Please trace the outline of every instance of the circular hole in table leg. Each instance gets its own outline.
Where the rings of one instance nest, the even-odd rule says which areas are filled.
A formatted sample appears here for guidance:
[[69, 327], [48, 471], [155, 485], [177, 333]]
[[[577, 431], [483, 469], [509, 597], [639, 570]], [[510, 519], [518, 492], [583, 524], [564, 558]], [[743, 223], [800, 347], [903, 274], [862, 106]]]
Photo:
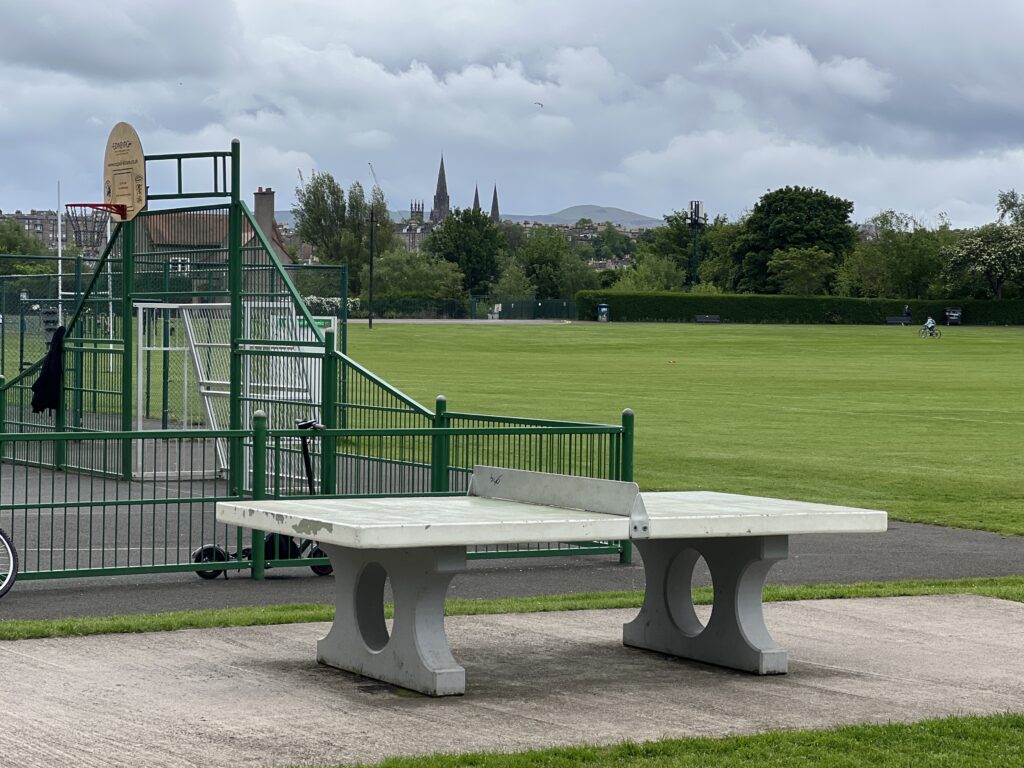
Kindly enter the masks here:
[[384, 591], [388, 579], [387, 572], [381, 564], [376, 562], [366, 564], [358, 576], [355, 593], [356, 607], [355, 613], [360, 634], [367, 647], [372, 651], [379, 651], [385, 647], [390, 638], [384, 615]]
[[673, 621], [683, 634], [693, 637], [699, 635], [704, 629], [707, 623], [700, 620], [694, 607], [693, 597], [696, 588], [712, 583], [710, 573], [706, 563], [700, 553], [696, 549], [688, 548], [680, 551], [673, 559], [668, 568], [666, 589], [667, 603]]

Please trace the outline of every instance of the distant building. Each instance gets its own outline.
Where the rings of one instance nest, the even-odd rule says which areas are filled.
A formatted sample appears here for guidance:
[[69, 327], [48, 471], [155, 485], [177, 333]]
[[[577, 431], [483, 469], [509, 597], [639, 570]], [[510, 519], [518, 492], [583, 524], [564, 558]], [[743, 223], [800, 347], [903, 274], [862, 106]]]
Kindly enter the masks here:
[[[424, 204], [422, 200], [414, 200], [410, 202], [410, 211], [408, 219], [395, 224], [395, 232], [401, 239], [408, 250], [416, 251], [432, 229], [442, 223], [451, 213], [451, 204], [447, 186], [443, 155], [440, 163], [432, 207], [428, 219], [424, 219]], [[489, 217], [492, 222], [501, 222], [496, 184], [493, 189], [492, 200]], [[481, 212], [478, 184], [475, 188], [472, 209]]]
[[[13, 220], [30, 236], [42, 242], [44, 246], [53, 251], [57, 251], [58, 241], [58, 226], [57, 213], [52, 210], [33, 210], [27, 213], [17, 210], [13, 214], [0, 212], [0, 221], [7, 220]], [[69, 225], [68, 217], [65, 212], [62, 216], [60, 240], [63, 245], [74, 242], [73, 233]]]

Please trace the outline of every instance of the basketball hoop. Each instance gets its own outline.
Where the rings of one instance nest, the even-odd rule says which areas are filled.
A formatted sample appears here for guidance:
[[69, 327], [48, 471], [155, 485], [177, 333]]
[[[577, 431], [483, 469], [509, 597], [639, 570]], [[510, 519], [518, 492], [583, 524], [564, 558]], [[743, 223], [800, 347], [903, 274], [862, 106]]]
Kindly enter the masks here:
[[98, 203], [75, 203], [66, 205], [67, 214], [74, 236], [75, 242], [83, 249], [83, 255], [89, 258], [95, 258], [106, 242], [107, 227], [111, 214], [115, 214], [123, 219], [126, 214], [126, 206], [122, 204]]

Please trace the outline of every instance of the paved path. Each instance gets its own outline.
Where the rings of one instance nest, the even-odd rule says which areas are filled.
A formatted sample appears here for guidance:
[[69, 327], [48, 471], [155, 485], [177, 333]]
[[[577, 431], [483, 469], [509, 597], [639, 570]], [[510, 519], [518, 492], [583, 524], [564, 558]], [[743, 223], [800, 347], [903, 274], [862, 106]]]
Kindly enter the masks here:
[[622, 646], [622, 624], [636, 614], [627, 610], [452, 617], [446, 622], [454, 655], [467, 671], [466, 696], [434, 700], [315, 663], [315, 642], [328, 628], [321, 623], [38, 640], [0, 643], [0, 701], [17, 703], [5, 708], [0, 743], [4, 764], [23, 768], [149, 766], [157, 768], [208, 766], [269, 766], [378, 761], [390, 756], [481, 751], [517, 751], [561, 745], [599, 744], [701, 735], [711, 736], [865, 722], [901, 722], [951, 715], [1024, 711], [1024, 604], [966, 595], [777, 603], [765, 606], [766, 621], [776, 639], [791, 652], [788, 676], [758, 677]]
[[[776, 565], [769, 574], [769, 583], [793, 584], [879, 580], [957, 578], [1024, 574], [1024, 537], [1006, 537], [988, 533], [890, 521], [890, 530], [883, 534], [791, 537], [790, 559]], [[305, 569], [269, 570], [267, 580], [255, 583], [245, 572], [206, 582], [191, 574], [147, 575], [18, 582], [0, 602], [0, 619], [54, 618], [288, 603], [330, 602], [333, 579], [317, 577]], [[455, 577], [447, 595], [451, 598], [480, 598], [644, 589], [644, 572], [638, 561], [626, 567], [610, 556], [470, 561], [468, 572]]]

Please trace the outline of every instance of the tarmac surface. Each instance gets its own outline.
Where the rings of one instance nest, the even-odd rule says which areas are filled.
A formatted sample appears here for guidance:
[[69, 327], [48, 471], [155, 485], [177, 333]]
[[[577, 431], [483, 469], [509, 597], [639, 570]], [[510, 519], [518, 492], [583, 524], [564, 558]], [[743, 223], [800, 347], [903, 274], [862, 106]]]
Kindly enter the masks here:
[[[842, 583], [912, 579], [947, 579], [1024, 574], [1024, 537], [1009, 537], [991, 533], [891, 521], [885, 534], [808, 535], [790, 537], [790, 558], [772, 567], [767, 582], [782, 584]], [[307, 568], [269, 570], [265, 581], [254, 581], [247, 572], [232, 573], [228, 578], [205, 581], [190, 573], [42, 580], [18, 580], [0, 603], [0, 619], [38, 619], [156, 612], [288, 603], [321, 603], [333, 600], [333, 577], [317, 577]], [[489, 598], [644, 589], [644, 569], [638, 555], [632, 564], [622, 566], [615, 555], [470, 561], [468, 571], [455, 577], [448, 592], [448, 598]], [[706, 572], [698, 573], [696, 583], [708, 583]]]
[[468, 671], [465, 696], [433, 699], [315, 663], [315, 642], [329, 627], [324, 623], [0, 642], [0, 700], [5, 702], [0, 744], [4, 765], [20, 768], [118, 766], [165, 768], [236, 765], [269, 766], [377, 761], [390, 756], [483, 751], [515, 751], [565, 745], [602, 744], [700, 735], [711, 736], [867, 722], [911, 721], [930, 717], [1024, 710], [1024, 604], [966, 595], [773, 603], [765, 606], [766, 624], [791, 657], [787, 676], [759, 677], [622, 646], [621, 627], [636, 611], [618, 610], [452, 617], [446, 623], [454, 657]]

